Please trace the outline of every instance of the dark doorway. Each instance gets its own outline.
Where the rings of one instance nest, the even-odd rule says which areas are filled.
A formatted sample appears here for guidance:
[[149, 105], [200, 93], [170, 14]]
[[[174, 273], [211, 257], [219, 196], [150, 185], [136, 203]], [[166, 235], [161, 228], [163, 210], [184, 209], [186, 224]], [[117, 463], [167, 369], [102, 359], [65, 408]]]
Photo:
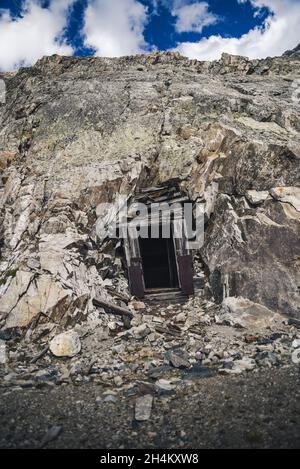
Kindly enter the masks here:
[[175, 254], [173, 240], [172, 238], [168, 239], [161, 238], [155, 239], [150, 238], [146, 239], [140, 238], [140, 247], [145, 285], [146, 290], [162, 288], [175, 288], [179, 287]]

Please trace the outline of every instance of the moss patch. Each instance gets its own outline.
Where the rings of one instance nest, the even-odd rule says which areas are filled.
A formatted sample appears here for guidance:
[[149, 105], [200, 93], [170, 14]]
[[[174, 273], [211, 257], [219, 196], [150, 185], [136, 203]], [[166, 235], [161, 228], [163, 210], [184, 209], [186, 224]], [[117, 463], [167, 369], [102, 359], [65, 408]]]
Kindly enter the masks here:
[[9, 278], [13, 278], [15, 277], [18, 270], [19, 269], [13, 269], [6, 271], [4, 275], [0, 279], [0, 286], [5, 285], [7, 281]]

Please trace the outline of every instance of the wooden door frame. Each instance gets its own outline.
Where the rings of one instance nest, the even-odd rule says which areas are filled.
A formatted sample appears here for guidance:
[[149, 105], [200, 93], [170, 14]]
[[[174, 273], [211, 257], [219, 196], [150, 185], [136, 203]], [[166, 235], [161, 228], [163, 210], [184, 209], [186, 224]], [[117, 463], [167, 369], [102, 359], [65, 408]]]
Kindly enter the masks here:
[[[194, 295], [193, 276], [193, 263], [192, 256], [186, 247], [185, 226], [185, 220], [181, 219], [182, 220], [176, 219], [172, 220], [170, 229], [172, 238], [175, 256], [179, 288], [185, 295]], [[144, 298], [146, 291], [139, 239], [134, 237], [130, 236], [130, 227], [128, 230], [128, 238], [124, 240], [124, 245], [128, 270], [131, 293], [139, 298]], [[176, 227], [176, 221], [181, 224], [182, 230], [182, 238], [175, 238], [174, 234]]]

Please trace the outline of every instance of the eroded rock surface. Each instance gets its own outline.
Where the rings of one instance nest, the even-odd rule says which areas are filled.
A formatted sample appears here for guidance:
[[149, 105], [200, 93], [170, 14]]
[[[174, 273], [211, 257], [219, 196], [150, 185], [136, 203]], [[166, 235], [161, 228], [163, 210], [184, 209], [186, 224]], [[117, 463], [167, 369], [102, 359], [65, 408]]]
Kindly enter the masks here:
[[111, 289], [129, 296], [126, 273], [113, 241], [102, 245], [95, 235], [95, 226], [101, 204], [115, 201], [120, 196], [129, 197], [137, 187], [159, 185], [174, 179], [192, 201], [200, 203], [206, 219], [205, 245], [195, 254], [206, 271], [206, 293], [219, 304], [227, 297], [242, 297], [278, 313], [299, 317], [300, 225], [299, 197], [300, 155], [300, 108], [294, 90], [300, 73], [299, 56], [293, 53], [279, 58], [252, 61], [224, 54], [220, 61], [211, 63], [192, 61], [173, 53], [155, 53], [148, 56], [127, 57], [118, 59], [59, 57], [42, 58], [35, 66], [2, 76], [7, 88], [6, 104], [0, 105], [0, 245], [1, 251], [0, 276], [0, 325], [4, 330], [48, 324], [56, 324], [58, 332], [82, 322], [97, 321], [106, 332], [113, 321], [105, 315], [99, 315], [92, 301], [96, 294], [104, 299], [122, 302], [112, 296]]

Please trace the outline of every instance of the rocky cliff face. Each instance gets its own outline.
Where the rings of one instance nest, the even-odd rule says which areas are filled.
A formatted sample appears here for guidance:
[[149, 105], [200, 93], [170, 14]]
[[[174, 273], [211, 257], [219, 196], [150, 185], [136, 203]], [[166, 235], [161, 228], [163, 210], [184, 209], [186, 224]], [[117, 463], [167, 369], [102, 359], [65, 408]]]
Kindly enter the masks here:
[[113, 202], [119, 194], [130, 195], [136, 187], [158, 185], [174, 178], [192, 200], [202, 203], [206, 216], [205, 243], [199, 254], [203, 263], [210, 293], [219, 304], [226, 297], [242, 297], [282, 313], [299, 317], [300, 291], [300, 116], [300, 106], [295, 87], [300, 74], [299, 57], [294, 55], [254, 62], [224, 54], [220, 62], [193, 62], [174, 53], [157, 53], [150, 55], [116, 59], [51, 57], [40, 60], [34, 67], [1, 76], [7, 85], [6, 103], [0, 106], [0, 169], [1, 173], [0, 228], [1, 261], [0, 266], [0, 326], [5, 329], [34, 325], [39, 321], [53, 321], [64, 326], [94, 315], [93, 299], [96, 294], [110, 300], [109, 287], [124, 292], [128, 286], [121, 259], [115, 255], [114, 242], [99, 245], [94, 233], [98, 205], [103, 202]]
[[291, 58], [296, 59], [298, 58], [299, 61], [300, 55], [300, 44], [297, 45], [299, 46], [297, 46], [292, 50], [287, 51], [284, 53], [284, 57], [293, 57]]

